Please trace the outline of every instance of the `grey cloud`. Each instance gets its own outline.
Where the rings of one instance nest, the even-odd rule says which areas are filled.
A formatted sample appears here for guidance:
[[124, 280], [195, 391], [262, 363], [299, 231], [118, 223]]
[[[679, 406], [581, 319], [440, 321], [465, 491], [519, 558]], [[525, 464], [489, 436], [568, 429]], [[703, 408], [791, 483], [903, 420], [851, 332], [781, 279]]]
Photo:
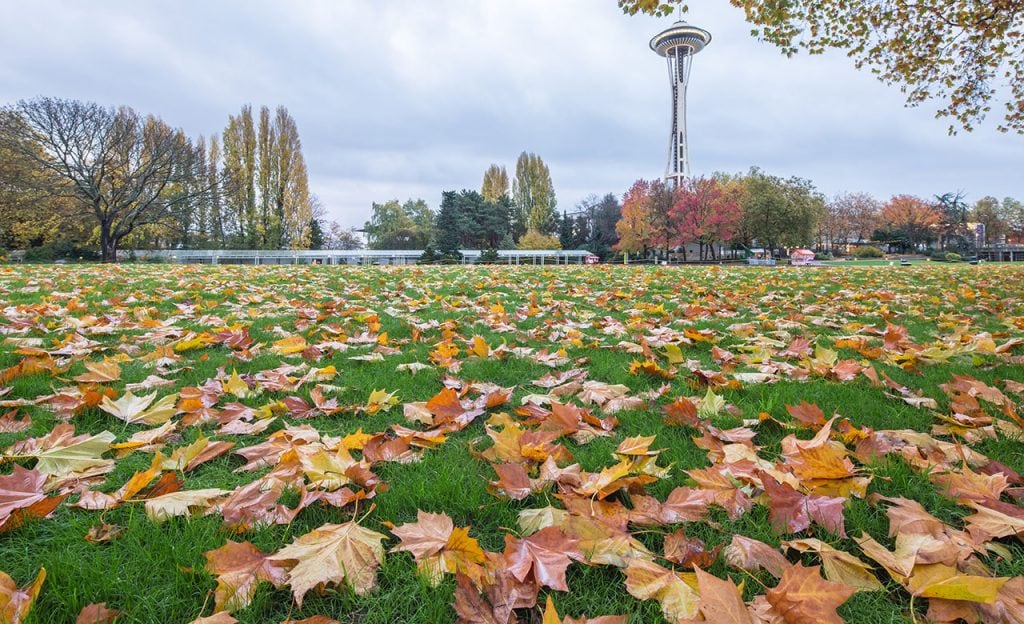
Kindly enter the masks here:
[[[647, 49], [647, 40], [672, 20], [622, 16], [612, 0], [453, 0], [366, 2], [351, 0], [180, 2], [9, 2], [0, 29], [0, 102], [46, 94], [128, 105], [157, 114], [194, 135], [216, 133], [243, 103], [286, 105], [298, 121], [310, 167], [311, 185], [336, 220], [357, 226], [367, 218], [371, 201], [421, 196], [436, 206], [443, 189], [477, 187], [488, 163], [502, 162], [511, 168], [519, 151], [537, 151], [550, 163], [561, 207], [569, 207], [590, 193], [621, 192], [637, 177], [657, 177], [662, 171], [670, 115], [664, 62]], [[946, 121], [933, 119], [930, 109], [905, 109], [898, 89], [881, 85], [868, 72], [857, 72], [841, 53], [790, 59], [752, 39], [739, 11], [722, 2], [700, 7], [689, 19], [713, 32], [714, 42], [696, 58], [690, 94], [691, 151], [695, 173], [744, 170], [756, 164], [776, 174], [809, 177], [827, 194], [860, 189], [882, 197], [904, 192], [927, 195], [963, 188], [976, 198], [986, 194], [1024, 196], [1024, 187], [1014, 174], [1024, 153], [1022, 138], [998, 134], [991, 123], [972, 134], [946, 137]]]

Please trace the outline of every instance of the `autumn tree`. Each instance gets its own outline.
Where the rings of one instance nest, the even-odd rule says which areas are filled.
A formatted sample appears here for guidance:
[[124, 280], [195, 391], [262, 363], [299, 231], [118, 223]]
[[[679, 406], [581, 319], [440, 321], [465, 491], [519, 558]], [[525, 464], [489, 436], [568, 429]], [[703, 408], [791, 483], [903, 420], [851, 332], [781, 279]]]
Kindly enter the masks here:
[[[883, 82], [899, 87], [906, 94], [909, 107], [933, 100], [940, 102], [937, 116], [952, 118], [951, 133], [958, 126], [969, 131], [995, 107], [1003, 117], [998, 129], [1024, 133], [1024, 0], [918, 0], [914, 2], [883, 0], [852, 2], [848, 0], [730, 0], [731, 4], [744, 10], [754, 36], [777, 46], [789, 57], [801, 50], [817, 55], [830, 48], [844, 50], [858, 68], [867, 68]], [[625, 13], [666, 15], [682, 4], [684, 0], [617, 0]]]
[[847, 223], [847, 235], [853, 237], [855, 242], [861, 243], [870, 239], [879, 222], [879, 214], [882, 206], [874, 197], [867, 193], [857, 192], [855, 193], [847, 193], [837, 196], [834, 201]]
[[914, 196], [906, 195], [898, 195], [891, 198], [882, 208], [880, 215], [880, 222], [888, 228], [902, 233], [912, 248], [917, 249], [923, 244], [936, 239], [943, 219], [941, 212], [934, 206], [925, 200]]
[[712, 178], [699, 177], [686, 179], [676, 194], [675, 201], [670, 210], [676, 226], [676, 237], [672, 244], [683, 247], [685, 260], [685, 245], [689, 243], [697, 243], [699, 247], [699, 260], [714, 259], [714, 243], [730, 242], [738, 230], [742, 216], [739, 203], [735, 195], [728, 193], [718, 181]]
[[237, 245], [246, 248], [259, 248], [259, 234], [257, 230], [257, 205], [256, 184], [258, 167], [256, 145], [256, 135], [251, 106], [245, 104], [237, 116], [229, 116], [229, 121], [222, 134], [225, 185], [224, 190], [225, 204], [231, 219]]
[[1005, 240], [1007, 235], [1008, 225], [1002, 214], [1000, 201], [996, 197], [987, 196], [978, 200], [973, 206], [970, 217], [971, 221], [981, 224], [983, 228], [983, 238], [980, 242], [986, 245], [997, 244]]
[[781, 247], [793, 247], [809, 245], [813, 242], [819, 221], [825, 211], [825, 200], [810, 181], [797, 177], [785, 179], [768, 174], [754, 167], [744, 179], [744, 190], [742, 226], [745, 236], [749, 241], [767, 249], [770, 254]]
[[513, 232], [516, 239], [531, 229], [543, 234], [551, 234], [557, 230], [557, 203], [549, 169], [539, 155], [524, 152], [518, 157], [512, 188], [513, 222]]
[[220, 178], [220, 171], [221, 153], [217, 136], [212, 136], [209, 141], [209, 145], [206, 157], [206, 185], [210, 190], [208, 199], [207, 218], [207, 240], [211, 248], [223, 248], [225, 244], [225, 227]]
[[843, 193], [836, 196], [825, 205], [825, 211], [819, 223], [818, 232], [819, 246], [830, 251], [840, 244], [861, 243], [870, 239], [873, 232], [878, 228], [879, 202], [867, 193], [853, 192], [855, 193]]
[[500, 198], [509, 196], [509, 181], [508, 174], [504, 166], [500, 166], [496, 164], [492, 164], [484, 173], [481, 194], [486, 201], [497, 202]]
[[334, 250], [355, 250], [362, 249], [366, 246], [354, 228], [345, 229], [341, 224], [336, 221], [330, 221], [324, 228], [324, 239], [323, 248]]
[[154, 224], [167, 224], [180, 211], [192, 210], [196, 198], [185, 178], [198, 178], [201, 174], [194, 170], [193, 146], [183, 132], [152, 116], [144, 117], [128, 107], [113, 109], [93, 103], [44, 97], [8, 106], [0, 117], [0, 143], [4, 148], [29, 160], [48, 174], [37, 178], [38, 190], [52, 197], [63, 197], [70, 201], [76, 214], [92, 219], [98, 228], [101, 256], [105, 262], [115, 262], [121, 241], [138, 229]]
[[245, 105], [237, 116], [230, 116], [223, 137], [226, 206], [232, 216], [236, 243], [245, 247], [259, 249], [303, 248], [308, 247], [309, 225], [312, 216], [312, 201], [308, 185], [308, 175], [296, 122], [285, 107], [278, 107], [272, 115], [268, 106], [260, 107], [258, 126], [254, 121], [251, 106]]
[[558, 237], [551, 235], [542, 234], [537, 231], [531, 229], [521, 238], [517, 246], [518, 250], [554, 250], [561, 249], [561, 245]]
[[256, 227], [257, 247], [268, 248], [280, 247], [283, 226], [281, 215], [273, 207], [275, 196], [275, 174], [278, 168], [277, 160], [279, 156], [276, 147], [276, 133], [272, 132], [269, 107], [261, 106], [259, 114], [257, 149], [256, 187], [258, 196], [258, 206]]
[[1015, 242], [1019, 244], [1024, 241], [1024, 203], [1012, 197], [1005, 197], [1001, 203], [1000, 208], [1000, 215], [1007, 227], [1007, 242]]
[[616, 232], [619, 239], [614, 249], [626, 253], [645, 255], [652, 244], [652, 232], [651, 213], [652, 209], [651, 194], [652, 183], [646, 180], [641, 179], [636, 181], [624, 195], [622, 201], [620, 218], [616, 225]]
[[434, 232], [434, 213], [423, 199], [410, 199], [402, 204], [397, 199], [382, 203], [372, 203], [371, 219], [364, 226], [371, 249], [422, 249], [431, 242]]
[[74, 246], [84, 247], [91, 227], [75, 210], [74, 204], [65, 197], [52, 195], [48, 192], [51, 187], [65, 182], [36, 161], [6, 147], [0, 141], [0, 248], [31, 248], [63, 246], [70, 252]]
[[668, 259], [669, 253], [676, 245], [679, 227], [677, 216], [672, 210], [680, 195], [681, 189], [672, 185], [661, 179], [651, 181], [649, 192], [650, 210], [648, 214], [650, 226], [650, 240], [651, 246], [657, 253], [658, 257]]

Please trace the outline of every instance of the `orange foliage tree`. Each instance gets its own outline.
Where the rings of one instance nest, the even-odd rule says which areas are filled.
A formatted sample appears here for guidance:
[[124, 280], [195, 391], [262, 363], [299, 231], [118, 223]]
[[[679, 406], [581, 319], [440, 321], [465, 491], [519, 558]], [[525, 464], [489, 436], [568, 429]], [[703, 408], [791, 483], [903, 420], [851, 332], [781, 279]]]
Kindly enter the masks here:
[[920, 244], [933, 239], [935, 235], [934, 229], [942, 223], [942, 214], [932, 205], [923, 199], [909, 195], [898, 195], [891, 198], [883, 207], [881, 213], [881, 221], [892, 231], [900, 231], [905, 235], [909, 243], [916, 248]]

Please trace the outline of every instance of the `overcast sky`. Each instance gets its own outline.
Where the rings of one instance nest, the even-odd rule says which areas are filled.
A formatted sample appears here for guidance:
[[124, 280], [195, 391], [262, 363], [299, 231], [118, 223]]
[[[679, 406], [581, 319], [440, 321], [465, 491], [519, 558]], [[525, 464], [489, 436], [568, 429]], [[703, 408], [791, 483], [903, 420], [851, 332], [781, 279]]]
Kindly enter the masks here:
[[[516, 157], [524, 150], [538, 153], [549, 163], [560, 207], [569, 209], [589, 194], [622, 193], [633, 180], [663, 175], [670, 120], [669, 84], [663, 60], [648, 49], [648, 39], [674, 20], [623, 16], [613, 0], [258, 0], [94, 1], [0, 0], [0, 103], [46, 95], [128, 105], [160, 117], [194, 136], [218, 133], [242, 104], [286, 106], [298, 122], [312, 186], [332, 218], [349, 227], [363, 224], [373, 201], [422, 197], [435, 209], [444, 189], [479, 188], [484, 170], [492, 162], [506, 165], [512, 175]], [[700, 1], [686, 19], [712, 32], [713, 42], [695, 60], [689, 95], [691, 160], [694, 175], [744, 171], [754, 164], [773, 174], [809, 177], [825, 194], [864, 190], [884, 199], [901, 192], [926, 196], [962, 189], [971, 201], [985, 195], [1024, 197], [1024, 136], [997, 133], [994, 118], [973, 133], [947, 136], [948, 121], [934, 119], [933, 108], [906, 109], [898, 88], [884, 86], [840, 54], [789, 59], [751, 37], [741, 14], [724, 0]]]

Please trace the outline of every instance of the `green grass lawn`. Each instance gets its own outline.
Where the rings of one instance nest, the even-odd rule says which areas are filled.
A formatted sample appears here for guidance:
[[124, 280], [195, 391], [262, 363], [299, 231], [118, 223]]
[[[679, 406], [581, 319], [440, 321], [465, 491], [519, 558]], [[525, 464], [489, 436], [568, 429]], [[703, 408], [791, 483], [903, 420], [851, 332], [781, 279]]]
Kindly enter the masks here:
[[[358, 523], [383, 535], [386, 553], [371, 590], [359, 594], [343, 582], [312, 589], [298, 608], [289, 587], [262, 583], [233, 616], [242, 622], [280, 622], [322, 615], [344, 623], [455, 621], [456, 577], [446, 573], [434, 587], [392, 531], [425, 512], [447, 515], [487, 552], [488, 575], [502, 568], [507, 536], [526, 538], [518, 513], [547, 506], [613, 510], [654, 561], [699, 592], [691, 567], [665, 558], [666, 537], [680, 529], [715, 553], [706, 571], [740, 585], [746, 602], [767, 608], [764, 595], [780, 581], [768, 572], [740, 570], [721, 552], [738, 534], [777, 547], [786, 540], [814, 537], [868, 565], [880, 589], [856, 592], [837, 609], [846, 622], [912, 622], [950, 601], [918, 596], [869, 556], [855, 539], [864, 533], [893, 551], [890, 506], [876, 495], [914, 499], [944, 528], [941, 540], [971, 534], [976, 550], [944, 566], [965, 577], [1024, 577], [1024, 529], [993, 537], [970, 531], [971, 502], [998, 504], [944, 488], [932, 472], [1006, 479], [994, 499], [1020, 511], [1024, 457], [1016, 415], [1024, 382], [1024, 267], [1008, 265], [845, 266], [810, 269], [744, 267], [214, 267], [163, 265], [0, 266], [0, 369], [0, 479], [40, 465], [22, 445], [66, 423], [78, 434], [113, 433], [116, 446], [93, 459], [112, 460], [109, 472], [49, 471], [43, 488], [48, 496], [67, 495], [50, 516], [3, 526], [4, 491], [0, 486], [0, 569], [23, 588], [45, 567], [47, 576], [26, 622], [73, 622], [84, 607], [98, 602], [120, 611], [125, 622], [185, 622], [214, 613], [217, 576], [209, 571], [205, 554], [235, 540], [273, 554], [325, 524]], [[309, 427], [331, 454], [343, 445], [378, 481], [297, 468], [272, 504], [293, 511], [309, 493], [347, 487], [373, 496], [341, 507], [318, 501], [301, 508], [290, 521], [233, 526], [216, 509], [156, 522], [146, 514], [144, 488], [108, 510], [76, 507], [87, 489], [112, 495], [155, 460], [202, 440], [234, 442], [232, 450], [187, 471], [158, 468], [145, 485], [174, 474], [181, 490], [235, 490], [290, 469], [280, 452], [253, 471], [236, 451], [279, 440], [286, 427]], [[523, 410], [528, 395], [547, 409], [550, 399], [588, 409], [595, 419], [618, 419], [607, 436], [556, 436], [567, 454], [556, 463], [596, 474], [617, 464], [616, 449], [626, 439], [652, 435], [658, 471], [633, 463], [622, 480], [588, 499], [566, 484], [541, 483], [540, 456], [521, 461], [535, 487], [515, 501], [488, 483], [499, 479], [486, 451], [501, 428], [545, 429], [548, 409]], [[868, 482], [865, 493], [840, 495], [846, 537], [817, 520], [795, 533], [773, 529], [773, 504], [761, 485], [766, 471], [793, 479], [802, 498], [851, 485], [847, 476], [803, 480], [791, 445], [814, 438], [822, 423], [803, 426], [786, 409], [804, 402], [818, 405], [826, 419], [838, 415], [822, 451]], [[627, 590], [625, 566], [584, 560], [568, 565], [567, 592], [541, 586], [537, 606], [520, 608], [513, 616], [537, 623], [549, 594], [561, 616], [624, 615], [632, 622], [658, 622], [665, 616], [659, 600], [639, 600]], [[703, 489], [690, 471], [726, 466], [729, 478], [718, 492], [752, 501], [740, 514], [711, 503], [706, 517], [689, 521], [640, 522], [638, 509], [647, 496], [662, 505], [677, 488]], [[165, 424], [129, 424], [97, 406], [104, 391], [115, 399], [153, 374], [166, 382], [134, 394], [179, 395]], [[457, 388], [465, 404], [498, 388], [511, 388], [510, 397], [457, 427], [433, 412], [415, 421], [408, 406], [438, 396], [446, 386]], [[624, 386], [624, 406], [591, 403], [572, 385], [554, 398], [537, 381], [575, 368], [586, 372], [578, 381]], [[355, 433], [383, 434], [417, 461], [367, 460]], [[861, 452], [893, 429], [925, 434], [900, 450]], [[697, 420], [667, 424], [663, 406], [689, 398]], [[254, 409], [231, 427], [263, 421], [263, 432], [221, 432], [241, 403]], [[106, 359], [120, 372], [110, 381], [74, 380]], [[748, 445], [713, 439], [723, 430], [745, 427], [754, 435]], [[785, 550], [788, 562], [821, 565], [822, 555]], [[955, 375], [972, 379], [970, 398], [949, 389]], [[921, 575], [942, 557], [919, 554], [911, 563]], [[102, 527], [119, 529], [116, 538], [98, 543], [85, 538]], [[394, 394], [384, 406], [367, 404], [375, 389]], [[898, 387], [935, 405], [915, 406], [901, 397]], [[338, 406], [317, 410], [313, 390]], [[942, 460], [938, 449], [961, 449], [960, 458]], [[152, 444], [124, 444], [152, 430]], [[425, 365], [413, 375], [402, 364]], [[580, 537], [563, 526], [566, 541]]]

